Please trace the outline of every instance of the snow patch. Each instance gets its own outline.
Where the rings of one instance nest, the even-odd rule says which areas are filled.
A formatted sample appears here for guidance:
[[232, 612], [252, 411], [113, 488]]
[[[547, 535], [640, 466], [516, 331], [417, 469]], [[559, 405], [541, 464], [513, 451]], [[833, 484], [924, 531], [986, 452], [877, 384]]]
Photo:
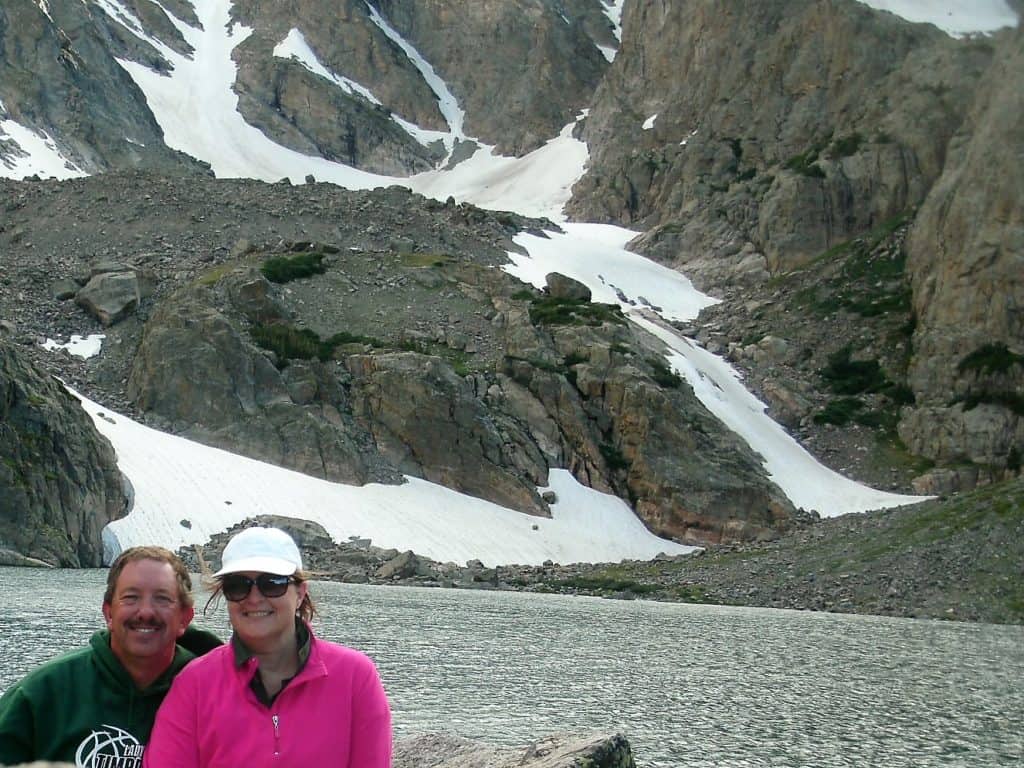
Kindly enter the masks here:
[[402, 486], [371, 484], [359, 487], [333, 483], [152, 430], [76, 394], [100, 431], [115, 447], [119, 467], [135, 488], [134, 507], [127, 516], [108, 525], [104, 531], [105, 559], [131, 546], [158, 543], [169, 548], [205, 543], [210, 537], [254, 515], [277, 514], [320, 523], [337, 543], [354, 537], [367, 538], [376, 546], [406, 550], [443, 562], [479, 559], [487, 565], [618, 561], [622, 559], [649, 559], [661, 553], [681, 555], [695, 549], [658, 538], [649, 532], [621, 499], [580, 486], [566, 470], [552, 470], [547, 489], [557, 493], [551, 519], [527, 515], [410, 476]]
[[371, 19], [382, 31], [388, 37], [400, 47], [438, 98], [440, 112], [450, 127], [450, 133], [445, 140], [445, 145], [450, 155], [456, 139], [466, 139], [463, 129], [465, 113], [459, 106], [457, 100], [444, 81], [422, 55], [391, 26], [368, 0], [367, 5], [371, 14]]
[[864, 4], [876, 9], [890, 12], [912, 22], [932, 24], [953, 37], [960, 37], [972, 34], [987, 34], [1006, 27], [1016, 27], [1019, 22], [1018, 14], [1003, 0], [944, 0], [940, 3], [933, 0], [858, 0]]
[[85, 359], [91, 358], [101, 353], [102, 341], [106, 338], [105, 334], [92, 334], [84, 337], [73, 333], [68, 342], [63, 343], [47, 338], [41, 346], [48, 351], [65, 350], [70, 354]]
[[[367, 88], [352, 79], [338, 75], [325, 68], [310, 47], [300, 30], [292, 28], [286, 38], [274, 48], [273, 55], [280, 58], [292, 59], [298, 62], [312, 73], [335, 84], [347, 94], [358, 94], [373, 104], [382, 105], [381, 101]], [[449, 135], [443, 132], [424, 129], [391, 113], [389, 117], [424, 147], [436, 141], [444, 141]]]
[[87, 175], [61, 153], [53, 139], [46, 132], [29, 129], [11, 119], [0, 120], [0, 177], [16, 179], [21, 179], [33, 175], [63, 180]]
[[622, 13], [625, 0], [602, 0], [602, 5], [604, 13], [612, 23], [615, 37], [621, 42], [622, 36]]

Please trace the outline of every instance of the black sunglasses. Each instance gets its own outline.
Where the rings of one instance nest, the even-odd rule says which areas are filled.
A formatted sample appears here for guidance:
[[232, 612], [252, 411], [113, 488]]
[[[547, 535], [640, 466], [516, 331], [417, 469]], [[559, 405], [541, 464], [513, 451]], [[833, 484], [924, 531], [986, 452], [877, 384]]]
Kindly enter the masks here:
[[245, 599], [249, 594], [254, 584], [261, 594], [268, 598], [275, 598], [283, 596], [294, 579], [290, 576], [261, 573], [255, 579], [239, 574], [227, 574], [221, 580], [221, 588], [224, 596], [228, 601], [239, 602]]

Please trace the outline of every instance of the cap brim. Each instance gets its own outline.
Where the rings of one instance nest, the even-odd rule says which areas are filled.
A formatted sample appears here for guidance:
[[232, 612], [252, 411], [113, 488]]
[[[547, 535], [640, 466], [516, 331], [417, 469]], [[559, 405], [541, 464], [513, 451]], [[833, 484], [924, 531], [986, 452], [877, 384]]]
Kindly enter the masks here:
[[256, 556], [233, 561], [230, 565], [224, 567], [215, 573], [214, 578], [233, 573], [246, 572], [257, 572], [288, 576], [293, 575], [298, 569], [294, 563], [285, 559], [263, 556]]

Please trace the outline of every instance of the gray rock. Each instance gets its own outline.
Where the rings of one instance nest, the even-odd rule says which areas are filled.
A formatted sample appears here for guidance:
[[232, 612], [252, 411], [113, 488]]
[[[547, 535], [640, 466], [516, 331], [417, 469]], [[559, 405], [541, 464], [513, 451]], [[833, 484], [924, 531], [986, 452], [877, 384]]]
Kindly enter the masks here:
[[64, 301], [74, 298], [79, 289], [78, 283], [71, 279], [62, 279], [53, 283], [51, 289], [51, 293], [54, 298], [60, 301]]
[[591, 291], [586, 285], [574, 279], [556, 272], [546, 275], [546, 286], [549, 294], [552, 298], [585, 301], [591, 301]]
[[127, 513], [128, 494], [110, 443], [96, 431], [92, 421], [77, 401], [61, 385], [27, 360], [11, 345], [0, 340], [0, 430], [6, 435], [0, 444], [0, 543], [29, 559], [66, 567], [97, 567], [102, 565], [103, 548], [101, 534], [103, 527]]
[[76, 302], [105, 326], [110, 326], [122, 320], [136, 310], [143, 297], [149, 294], [149, 289], [135, 272], [112, 271], [96, 273], [76, 295]]
[[433, 768], [573, 768], [584, 766], [591, 768], [636, 768], [628, 740], [620, 735], [598, 735], [558, 734], [541, 738], [522, 748], [495, 747], [449, 734], [420, 734], [396, 740], [391, 768], [422, 768], [429, 765]]

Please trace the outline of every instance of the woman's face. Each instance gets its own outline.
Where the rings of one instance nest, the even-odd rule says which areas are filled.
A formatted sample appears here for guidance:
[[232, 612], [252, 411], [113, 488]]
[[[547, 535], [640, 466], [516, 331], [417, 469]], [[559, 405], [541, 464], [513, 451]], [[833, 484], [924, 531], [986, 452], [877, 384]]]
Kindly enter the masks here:
[[[227, 601], [229, 617], [233, 628], [243, 642], [251, 651], [258, 652], [272, 651], [286, 643], [294, 632], [294, 623], [297, 610], [305, 596], [308, 588], [306, 583], [297, 584], [292, 582], [281, 597], [267, 598], [256, 585], [252, 586], [245, 598], [240, 601]], [[256, 580], [260, 572], [246, 572], [240, 575]]]

